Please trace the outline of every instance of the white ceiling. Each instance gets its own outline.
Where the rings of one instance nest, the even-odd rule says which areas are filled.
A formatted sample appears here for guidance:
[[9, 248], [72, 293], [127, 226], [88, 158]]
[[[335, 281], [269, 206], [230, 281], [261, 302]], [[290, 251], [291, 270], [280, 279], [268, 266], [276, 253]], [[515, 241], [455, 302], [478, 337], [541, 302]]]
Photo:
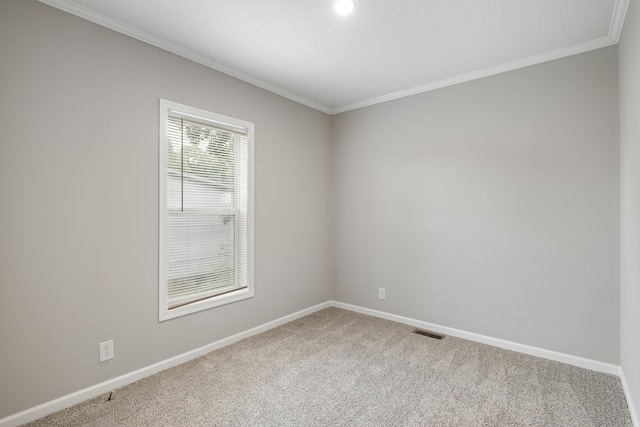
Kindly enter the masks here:
[[333, 0], [39, 0], [45, 3], [170, 51], [322, 111], [333, 114], [549, 60], [614, 44], [618, 41], [628, 0], [356, 0], [356, 9], [350, 16], [339, 16], [333, 12]]

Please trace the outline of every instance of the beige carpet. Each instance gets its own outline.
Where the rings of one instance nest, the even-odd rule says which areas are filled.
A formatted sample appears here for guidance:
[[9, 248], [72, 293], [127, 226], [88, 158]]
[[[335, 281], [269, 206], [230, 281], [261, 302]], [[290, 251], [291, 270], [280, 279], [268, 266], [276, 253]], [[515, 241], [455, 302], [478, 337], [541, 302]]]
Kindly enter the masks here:
[[35, 426], [578, 426], [632, 426], [619, 378], [612, 376], [451, 337], [438, 340], [414, 334], [409, 326], [334, 308], [329, 308], [227, 347], [117, 390], [112, 401], [107, 401], [107, 394], [29, 424]]

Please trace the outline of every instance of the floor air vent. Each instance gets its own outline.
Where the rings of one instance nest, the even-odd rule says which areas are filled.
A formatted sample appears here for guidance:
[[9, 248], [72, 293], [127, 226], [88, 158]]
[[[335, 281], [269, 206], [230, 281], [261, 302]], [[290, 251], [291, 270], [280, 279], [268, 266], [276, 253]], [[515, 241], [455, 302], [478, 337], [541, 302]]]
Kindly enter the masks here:
[[424, 336], [440, 340], [444, 338], [446, 336], [437, 333], [425, 330], [419, 329], [414, 329], [413, 333]]

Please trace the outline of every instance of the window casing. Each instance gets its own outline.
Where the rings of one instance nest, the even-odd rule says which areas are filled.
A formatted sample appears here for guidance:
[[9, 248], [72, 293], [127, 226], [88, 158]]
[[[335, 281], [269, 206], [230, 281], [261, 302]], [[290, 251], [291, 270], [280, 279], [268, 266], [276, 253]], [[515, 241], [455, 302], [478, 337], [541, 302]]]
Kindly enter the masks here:
[[252, 215], [253, 191], [252, 168], [254, 124], [165, 100], [160, 100], [160, 189], [159, 222], [160, 226], [159, 275], [159, 317], [160, 321], [248, 298], [253, 296]]

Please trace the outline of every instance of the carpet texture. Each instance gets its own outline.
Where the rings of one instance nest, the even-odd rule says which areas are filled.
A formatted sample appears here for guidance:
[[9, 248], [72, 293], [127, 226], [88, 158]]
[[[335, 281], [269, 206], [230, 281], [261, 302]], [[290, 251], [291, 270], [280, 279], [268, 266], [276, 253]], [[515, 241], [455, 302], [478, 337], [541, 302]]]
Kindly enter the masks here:
[[334, 308], [329, 308], [229, 346], [117, 390], [111, 401], [104, 395], [30, 423], [28, 427], [45, 426], [402, 426], [633, 426], [619, 379], [614, 376], [451, 337], [438, 340], [415, 334], [410, 326]]

